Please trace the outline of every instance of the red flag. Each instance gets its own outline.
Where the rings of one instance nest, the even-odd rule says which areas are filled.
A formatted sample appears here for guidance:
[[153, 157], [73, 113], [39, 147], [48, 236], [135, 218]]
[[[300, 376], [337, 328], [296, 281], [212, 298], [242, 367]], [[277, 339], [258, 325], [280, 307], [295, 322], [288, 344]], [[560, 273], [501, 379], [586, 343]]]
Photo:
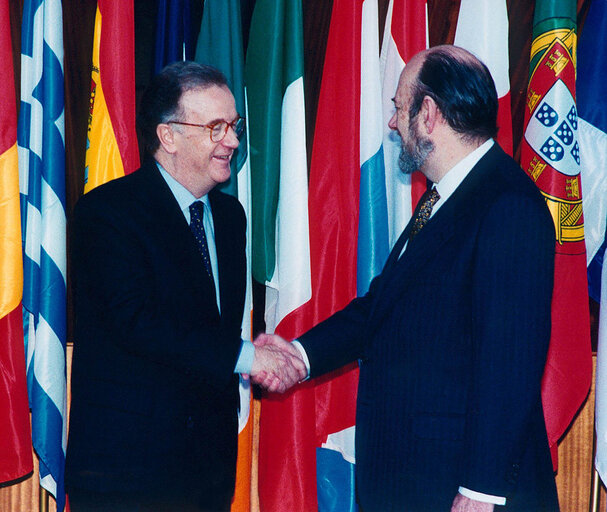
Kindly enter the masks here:
[[552, 333], [547, 362], [542, 384], [542, 396], [547, 430], [555, 467], [558, 440], [563, 435], [586, 396], [590, 385], [592, 369], [590, 342], [588, 295], [579, 151], [577, 136], [578, 121], [575, 100], [576, 3], [570, 0], [538, 0], [535, 10], [529, 84], [525, 114], [525, 131], [521, 146], [521, 165], [542, 192], [553, 217], [556, 234], [555, 279], [552, 306]]
[[23, 286], [23, 270], [22, 266], [17, 147], [17, 123], [9, 10], [8, 0], [0, 0], [0, 67], [4, 77], [0, 84], [0, 281], [2, 285], [0, 289], [0, 482], [14, 480], [32, 471], [33, 467], [25, 363], [21, 299]]
[[[359, 146], [361, 38], [362, 1], [334, 0], [320, 94], [311, 164], [309, 191], [309, 209], [312, 288], [312, 299], [289, 315], [278, 325], [276, 332], [288, 339], [296, 337], [348, 304], [356, 295], [356, 263], [360, 169]], [[259, 492], [261, 509], [269, 511], [308, 511], [317, 509], [316, 476], [316, 451], [330, 434], [354, 426], [358, 370], [355, 364], [306, 384], [284, 397], [274, 396], [262, 402], [259, 460]]]

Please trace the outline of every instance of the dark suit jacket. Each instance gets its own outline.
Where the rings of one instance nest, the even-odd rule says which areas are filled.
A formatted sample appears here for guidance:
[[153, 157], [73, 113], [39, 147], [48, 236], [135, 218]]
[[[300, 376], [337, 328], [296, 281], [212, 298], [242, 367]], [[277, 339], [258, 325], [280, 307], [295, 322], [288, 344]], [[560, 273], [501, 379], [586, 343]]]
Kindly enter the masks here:
[[137, 172], [99, 187], [80, 198], [75, 210], [72, 235], [72, 258], [75, 322], [71, 412], [66, 477], [68, 486], [110, 492], [180, 492], [189, 482], [204, 495], [230, 498], [234, 488], [237, 434], [238, 384], [234, 369], [240, 348], [240, 334], [245, 292], [245, 215], [237, 199], [213, 190], [209, 196], [213, 215], [218, 262], [221, 316], [218, 312], [213, 285], [205, 271], [192, 234], [179, 206], [153, 161], [149, 161]]
[[309, 357], [312, 377], [361, 358], [357, 407], [356, 444], [358, 498], [364, 510], [448, 511], [460, 485], [482, 493], [507, 497], [507, 510], [534, 511], [557, 510], [556, 493], [543, 418], [540, 387], [550, 336], [550, 315], [555, 237], [552, 219], [537, 188], [516, 164], [495, 144], [398, 258], [412, 225], [408, 225], [380, 276], [373, 281], [369, 293], [299, 338]]

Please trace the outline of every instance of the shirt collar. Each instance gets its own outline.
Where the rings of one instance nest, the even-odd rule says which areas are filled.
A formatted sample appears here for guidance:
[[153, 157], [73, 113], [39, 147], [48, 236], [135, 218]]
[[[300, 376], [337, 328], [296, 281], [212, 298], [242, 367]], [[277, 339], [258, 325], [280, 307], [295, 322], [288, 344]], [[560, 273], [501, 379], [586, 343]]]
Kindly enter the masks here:
[[161, 174], [165, 180], [177, 202], [180, 208], [187, 218], [189, 218], [189, 208], [192, 203], [198, 200], [202, 201], [210, 211], [210, 206], [208, 194], [205, 195], [200, 198], [196, 198], [193, 194], [164, 169], [160, 163], [156, 162], [156, 163]]
[[441, 203], [447, 200], [449, 196], [453, 193], [481, 158], [487, 153], [494, 143], [493, 139], [489, 139], [473, 151], [451, 168], [439, 182], [434, 185], [441, 198]]

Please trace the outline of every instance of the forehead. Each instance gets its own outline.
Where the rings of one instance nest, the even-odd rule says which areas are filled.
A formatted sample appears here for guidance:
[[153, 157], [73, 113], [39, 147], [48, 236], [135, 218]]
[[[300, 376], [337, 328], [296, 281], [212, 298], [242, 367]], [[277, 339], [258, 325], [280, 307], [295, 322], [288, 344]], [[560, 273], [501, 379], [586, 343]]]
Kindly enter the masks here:
[[231, 120], [237, 116], [234, 97], [228, 88], [214, 85], [203, 89], [199, 88], [189, 90], [183, 93], [180, 101], [180, 105], [184, 112], [190, 121], [195, 120], [201, 122], [209, 122], [220, 119]]
[[413, 83], [417, 76], [420, 66], [420, 60], [417, 55], [416, 55], [404, 68], [401, 74], [395, 96], [395, 101], [400, 104], [406, 103], [408, 97]]

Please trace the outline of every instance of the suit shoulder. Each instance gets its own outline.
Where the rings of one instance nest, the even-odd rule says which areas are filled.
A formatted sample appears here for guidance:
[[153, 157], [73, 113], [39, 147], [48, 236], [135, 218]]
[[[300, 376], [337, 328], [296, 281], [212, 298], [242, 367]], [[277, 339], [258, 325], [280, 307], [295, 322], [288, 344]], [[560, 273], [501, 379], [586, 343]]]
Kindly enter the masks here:
[[235, 197], [215, 189], [210, 192], [209, 196], [212, 206], [214, 212], [217, 211], [225, 212], [226, 214], [239, 220], [245, 221], [245, 212], [243, 207], [239, 200]]

